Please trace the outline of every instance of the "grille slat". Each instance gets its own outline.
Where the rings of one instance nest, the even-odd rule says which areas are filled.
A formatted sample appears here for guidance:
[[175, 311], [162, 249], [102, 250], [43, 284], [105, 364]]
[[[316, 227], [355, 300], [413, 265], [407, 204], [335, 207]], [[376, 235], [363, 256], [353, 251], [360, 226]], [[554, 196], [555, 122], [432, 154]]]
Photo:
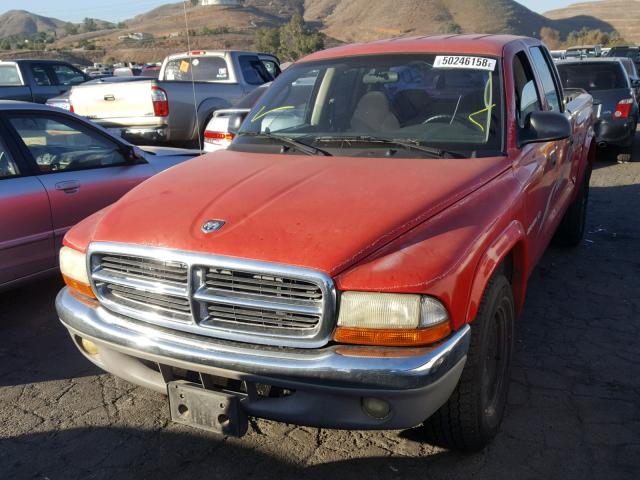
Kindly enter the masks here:
[[221, 291], [262, 295], [266, 297], [276, 297], [297, 300], [322, 301], [322, 290], [316, 284], [302, 280], [292, 279], [281, 277], [274, 277], [243, 272], [213, 269], [211, 267], [206, 274], [206, 286], [213, 290]]
[[100, 301], [106, 301], [105, 306], [138, 319], [203, 335], [252, 341], [263, 338], [262, 343], [303, 345], [307, 341], [326, 341], [331, 328], [323, 323], [327, 305], [335, 306], [335, 299], [326, 296], [327, 282], [321, 275], [301, 269], [261, 266], [259, 271], [251, 271], [244, 263], [224, 259], [217, 265], [207, 263], [207, 257], [198, 257], [194, 262], [190, 254], [179, 254], [174, 257], [185, 261], [167, 260], [163, 251], [158, 258], [131, 255], [130, 250], [122, 249], [124, 253], [96, 252], [91, 254], [92, 278]]
[[209, 313], [208, 323], [221, 321], [222, 322], [231, 322], [236, 323], [240, 321], [247, 324], [258, 325], [281, 328], [300, 328], [307, 329], [314, 328], [320, 319], [316, 316], [278, 312], [270, 310], [247, 308], [231, 307], [219, 304], [211, 304], [206, 307]]
[[124, 256], [118, 256], [106, 255], [101, 258], [100, 265], [103, 270], [129, 275], [138, 278], [158, 280], [173, 284], [177, 284], [186, 285], [188, 280], [188, 266], [179, 262], [162, 261]]
[[189, 304], [180, 303], [182, 299], [165, 295], [150, 294], [133, 289], [112, 285], [106, 285], [105, 287], [111, 299], [131, 308], [147, 310], [151, 308], [152, 310], [160, 309], [172, 318], [180, 320], [185, 320], [189, 318], [191, 311]]

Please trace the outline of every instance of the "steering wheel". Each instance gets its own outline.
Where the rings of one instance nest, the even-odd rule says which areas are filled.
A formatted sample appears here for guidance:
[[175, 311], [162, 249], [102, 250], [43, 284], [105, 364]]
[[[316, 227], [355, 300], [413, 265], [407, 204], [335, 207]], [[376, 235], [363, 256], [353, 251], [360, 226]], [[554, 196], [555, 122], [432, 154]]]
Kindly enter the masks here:
[[453, 117], [452, 115], [444, 114], [438, 114], [430, 117], [423, 121], [422, 124], [426, 124], [439, 120], [452, 121]]

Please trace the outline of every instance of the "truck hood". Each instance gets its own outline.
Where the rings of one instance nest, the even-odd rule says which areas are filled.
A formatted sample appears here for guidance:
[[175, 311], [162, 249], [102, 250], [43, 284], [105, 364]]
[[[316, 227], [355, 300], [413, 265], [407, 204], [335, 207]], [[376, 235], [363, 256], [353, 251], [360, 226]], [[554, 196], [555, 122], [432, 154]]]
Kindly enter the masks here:
[[[153, 177], [128, 193], [107, 212], [96, 226], [91, 240], [144, 245], [252, 259], [313, 268], [334, 275], [461, 199], [503, 171], [508, 165], [505, 157], [462, 159], [420, 159], [331, 157], [261, 154], [221, 151], [194, 159]], [[202, 226], [211, 220], [225, 221], [224, 226], [214, 233], [203, 233]]]

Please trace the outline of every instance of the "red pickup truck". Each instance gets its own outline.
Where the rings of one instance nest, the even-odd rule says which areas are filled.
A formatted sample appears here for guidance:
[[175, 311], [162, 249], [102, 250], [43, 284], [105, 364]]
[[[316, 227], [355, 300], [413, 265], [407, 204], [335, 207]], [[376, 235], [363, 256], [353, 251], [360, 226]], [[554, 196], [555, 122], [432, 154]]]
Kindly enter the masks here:
[[82, 353], [97, 366], [127, 380], [168, 394], [172, 420], [230, 435], [246, 433], [248, 416], [321, 427], [359, 429], [400, 429], [424, 423], [425, 440], [461, 450], [481, 449], [497, 432], [505, 407], [513, 352], [514, 322], [523, 307], [528, 277], [553, 237], [562, 244], [577, 245], [583, 237], [591, 167], [594, 158], [592, 98], [586, 94], [565, 97], [549, 52], [538, 40], [511, 36], [482, 35], [421, 37], [345, 46], [312, 54], [285, 70], [242, 122], [230, 150], [203, 156], [151, 178], [108, 208], [83, 221], [67, 234], [59, 263], [68, 286], [57, 296], [58, 315]]

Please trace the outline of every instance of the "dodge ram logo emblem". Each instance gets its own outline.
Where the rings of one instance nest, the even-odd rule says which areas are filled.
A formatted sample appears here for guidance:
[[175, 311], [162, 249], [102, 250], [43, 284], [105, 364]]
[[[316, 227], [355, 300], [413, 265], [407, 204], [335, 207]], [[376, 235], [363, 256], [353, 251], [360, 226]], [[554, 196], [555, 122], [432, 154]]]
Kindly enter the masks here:
[[224, 221], [220, 220], [208, 220], [202, 227], [202, 231], [206, 234], [211, 233], [217, 231], [223, 227], [225, 223]]

